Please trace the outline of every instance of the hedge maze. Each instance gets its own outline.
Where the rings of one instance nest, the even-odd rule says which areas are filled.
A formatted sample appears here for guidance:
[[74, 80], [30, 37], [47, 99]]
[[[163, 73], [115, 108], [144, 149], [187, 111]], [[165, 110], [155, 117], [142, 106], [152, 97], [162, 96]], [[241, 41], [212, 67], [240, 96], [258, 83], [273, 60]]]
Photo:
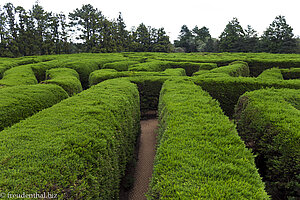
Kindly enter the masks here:
[[26, 57], [15, 59], [0, 58], [0, 193], [29, 194], [48, 192], [58, 195], [59, 199], [118, 199], [122, 180], [126, 174], [126, 169], [133, 159], [137, 140], [140, 133], [140, 121], [148, 111], [158, 110], [159, 130], [153, 174], [147, 195], [147, 199], [300, 199], [300, 56], [295, 54], [286, 55], [241, 53], [208, 54], [126, 53], [102, 54], [84, 54]]

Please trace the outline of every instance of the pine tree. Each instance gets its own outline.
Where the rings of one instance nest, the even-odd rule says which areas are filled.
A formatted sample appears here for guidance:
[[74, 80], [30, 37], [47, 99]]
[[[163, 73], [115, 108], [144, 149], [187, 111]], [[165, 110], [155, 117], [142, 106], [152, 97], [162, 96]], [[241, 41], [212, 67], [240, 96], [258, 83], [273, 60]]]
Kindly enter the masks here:
[[245, 34], [243, 29], [240, 24], [237, 18], [233, 18], [226, 26], [224, 30], [221, 34], [220, 37], [219, 48], [221, 51], [230, 52], [239, 52], [243, 51], [243, 42]]
[[296, 48], [296, 39], [294, 38], [293, 29], [290, 25], [288, 25], [284, 16], [278, 15], [280, 16], [276, 16], [275, 20], [271, 23], [264, 33], [261, 38], [261, 46], [263, 51], [265, 51], [273, 53], [290, 53], [295, 52]]

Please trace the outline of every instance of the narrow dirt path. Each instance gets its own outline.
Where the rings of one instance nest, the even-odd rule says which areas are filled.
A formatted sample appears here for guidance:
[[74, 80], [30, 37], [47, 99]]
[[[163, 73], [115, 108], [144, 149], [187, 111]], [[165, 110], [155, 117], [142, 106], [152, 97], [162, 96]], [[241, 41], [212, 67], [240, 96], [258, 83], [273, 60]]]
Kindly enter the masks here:
[[135, 173], [134, 176], [135, 180], [134, 185], [132, 189], [129, 194], [129, 200], [142, 200], [146, 199], [145, 194], [148, 190], [148, 186], [150, 182], [150, 179], [152, 175], [153, 165], [155, 155], [156, 135], [156, 131], [158, 127], [158, 120], [156, 119], [148, 119], [146, 120], [142, 120], [141, 123], [141, 133], [139, 146], [138, 159], [136, 165]]

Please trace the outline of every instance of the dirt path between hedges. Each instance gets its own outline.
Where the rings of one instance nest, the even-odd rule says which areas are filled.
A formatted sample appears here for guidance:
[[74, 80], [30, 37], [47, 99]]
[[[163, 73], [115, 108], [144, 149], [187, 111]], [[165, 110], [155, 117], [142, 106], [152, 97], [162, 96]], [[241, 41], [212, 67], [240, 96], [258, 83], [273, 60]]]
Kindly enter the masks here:
[[141, 120], [141, 133], [139, 145], [138, 158], [137, 162], [134, 177], [135, 181], [133, 187], [129, 193], [129, 200], [146, 200], [145, 194], [148, 190], [148, 186], [152, 175], [154, 158], [155, 156], [156, 134], [158, 126], [158, 120], [156, 119]]

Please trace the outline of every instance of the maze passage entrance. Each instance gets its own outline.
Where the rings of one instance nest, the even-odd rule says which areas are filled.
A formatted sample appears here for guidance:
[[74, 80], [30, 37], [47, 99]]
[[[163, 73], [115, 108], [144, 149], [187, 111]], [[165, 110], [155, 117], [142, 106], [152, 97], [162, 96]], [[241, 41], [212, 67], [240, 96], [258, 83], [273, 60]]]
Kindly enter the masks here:
[[152, 175], [154, 158], [155, 157], [156, 135], [157, 130], [158, 126], [158, 119], [146, 119], [141, 121], [141, 134], [139, 142], [138, 158], [137, 161], [134, 176], [134, 183], [133, 187], [129, 193], [129, 200], [141, 200], [146, 199], [145, 194], [148, 190], [148, 186]]

